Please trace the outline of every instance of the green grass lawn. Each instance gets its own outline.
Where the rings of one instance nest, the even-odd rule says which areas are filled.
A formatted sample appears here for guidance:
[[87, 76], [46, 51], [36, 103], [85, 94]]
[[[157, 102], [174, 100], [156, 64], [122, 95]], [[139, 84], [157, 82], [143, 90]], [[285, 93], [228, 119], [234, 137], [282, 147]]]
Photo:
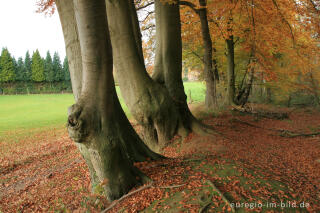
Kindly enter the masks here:
[[[67, 114], [67, 108], [74, 103], [73, 94], [40, 94], [38, 95], [10, 95], [0, 96], [0, 136], [5, 133], [24, 132], [34, 129], [53, 128], [61, 127], [66, 124]], [[191, 90], [192, 98], [194, 102], [199, 102], [204, 100], [205, 92], [205, 84], [198, 82], [188, 82], [184, 84], [186, 93], [189, 97], [189, 90]], [[123, 99], [120, 96], [120, 101], [129, 118], [130, 116], [128, 109], [124, 103]], [[119, 95], [119, 88], [117, 88], [118, 93]]]

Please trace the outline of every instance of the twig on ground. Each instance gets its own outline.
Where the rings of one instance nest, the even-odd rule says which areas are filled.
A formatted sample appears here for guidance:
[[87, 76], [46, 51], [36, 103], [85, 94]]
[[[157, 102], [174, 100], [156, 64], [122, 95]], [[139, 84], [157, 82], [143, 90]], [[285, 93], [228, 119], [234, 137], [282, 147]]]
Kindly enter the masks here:
[[100, 213], [104, 213], [110, 210], [119, 203], [126, 198], [131, 196], [132, 195], [136, 193], [144, 190], [150, 188], [156, 188], [165, 189], [178, 188], [185, 185], [185, 184], [176, 185], [168, 186], [153, 186], [153, 183], [151, 183], [129, 193], [123, 196], [117, 200], [113, 201], [110, 206], [105, 209]]
[[186, 184], [181, 184], [179, 185], [166, 186], [162, 186], [156, 187], [154, 188], [167, 189], [178, 188], [185, 185]]

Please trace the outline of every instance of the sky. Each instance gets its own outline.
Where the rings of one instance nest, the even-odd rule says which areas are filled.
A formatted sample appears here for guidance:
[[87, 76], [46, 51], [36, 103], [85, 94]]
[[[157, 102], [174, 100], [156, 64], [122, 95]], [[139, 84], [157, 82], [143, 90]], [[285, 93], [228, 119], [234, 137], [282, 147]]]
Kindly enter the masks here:
[[65, 49], [63, 35], [57, 11], [51, 16], [45, 16], [45, 14], [41, 14], [34, 12], [37, 10], [36, 1], [38, 0], [0, 0], [0, 49], [7, 47], [9, 51], [15, 58], [22, 57], [24, 58], [27, 50], [32, 54], [37, 48], [39, 50], [42, 57], [45, 57], [48, 50], [53, 54], [54, 52], [58, 52], [61, 58], [65, 57]]

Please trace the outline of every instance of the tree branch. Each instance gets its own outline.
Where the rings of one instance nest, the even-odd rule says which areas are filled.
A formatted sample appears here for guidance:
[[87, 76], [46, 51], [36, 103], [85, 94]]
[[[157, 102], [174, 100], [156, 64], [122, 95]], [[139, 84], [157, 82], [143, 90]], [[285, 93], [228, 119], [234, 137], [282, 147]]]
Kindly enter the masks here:
[[276, 1], [277, 0], [272, 0], [272, 1], [274, 5], [278, 11], [280, 15], [282, 20], [287, 24], [290, 30], [291, 35], [293, 42], [294, 47], [295, 45], [295, 39], [292, 28], [290, 24], [285, 18], [280, 9]]
[[110, 210], [117, 204], [126, 198], [136, 193], [146, 189], [149, 188], [153, 187], [152, 186], [152, 182], [151, 184], [146, 185], [138, 189], [127, 194], [123, 196], [119, 199], [114, 201], [110, 206], [102, 211], [100, 212], [103, 213], [104, 213]]
[[193, 10], [194, 12], [198, 14], [199, 13], [199, 9], [196, 9], [196, 5], [190, 2], [186, 1], [179, 1], [179, 5], [182, 5], [187, 6]]
[[137, 12], [138, 11], [148, 7], [154, 4], [154, 2], [150, 2], [145, 5], [138, 7], [136, 7]]

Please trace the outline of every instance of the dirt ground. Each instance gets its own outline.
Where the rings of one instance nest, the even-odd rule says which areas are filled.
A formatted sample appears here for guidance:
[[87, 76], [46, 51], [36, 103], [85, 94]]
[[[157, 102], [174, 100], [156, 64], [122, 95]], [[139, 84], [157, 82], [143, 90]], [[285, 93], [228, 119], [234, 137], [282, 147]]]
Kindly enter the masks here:
[[64, 129], [52, 130], [43, 132], [17, 140], [0, 141], [0, 212], [98, 212], [113, 205], [109, 212], [230, 212], [234, 211], [239, 212], [320, 212], [320, 134], [320, 112], [312, 109], [281, 109], [282, 112], [287, 112], [289, 117], [285, 119], [271, 119], [238, 112], [227, 112], [215, 113], [202, 121], [214, 128], [216, 134], [203, 136], [191, 134], [186, 138], [177, 138], [162, 152], [169, 159], [153, 162], [145, 162], [135, 164], [154, 181], [144, 186], [138, 186], [131, 191], [135, 192], [121, 201], [110, 204], [101, 196], [98, 186], [95, 193], [91, 193], [89, 175], [84, 161]]

